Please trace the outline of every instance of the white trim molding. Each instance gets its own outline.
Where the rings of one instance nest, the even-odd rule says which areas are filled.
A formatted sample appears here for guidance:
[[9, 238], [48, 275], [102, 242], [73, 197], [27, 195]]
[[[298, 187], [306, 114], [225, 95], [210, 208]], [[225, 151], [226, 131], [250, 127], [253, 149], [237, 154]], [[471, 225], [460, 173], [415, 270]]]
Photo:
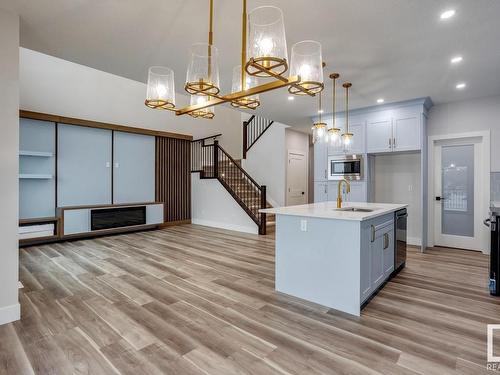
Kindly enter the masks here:
[[20, 304], [18, 303], [13, 305], [7, 306], [0, 308], [0, 325], [6, 324], [9, 323], [16, 321], [20, 319]]
[[234, 231], [243, 232], [253, 234], [258, 234], [258, 228], [256, 224], [255, 227], [250, 227], [230, 224], [222, 222], [214, 221], [199, 219], [192, 219], [192, 224], [223, 229]]

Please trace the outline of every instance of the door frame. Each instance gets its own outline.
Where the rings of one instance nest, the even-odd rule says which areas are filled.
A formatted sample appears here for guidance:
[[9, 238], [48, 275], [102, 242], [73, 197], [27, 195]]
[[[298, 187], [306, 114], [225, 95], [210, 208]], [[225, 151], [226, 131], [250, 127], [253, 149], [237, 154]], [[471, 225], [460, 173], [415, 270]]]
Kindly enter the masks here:
[[288, 171], [289, 167], [289, 160], [291, 154], [299, 154], [304, 156], [305, 160], [305, 189], [306, 205], [309, 201], [309, 156], [307, 151], [303, 150], [287, 149], [286, 157], [285, 180], [285, 206], [288, 205], [289, 198], [288, 197], [288, 187], [289, 183], [288, 179], [289, 175]]
[[[490, 155], [491, 151], [490, 136], [490, 130], [485, 131], [469, 132], [430, 136], [428, 138], [428, 185], [427, 189], [428, 193], [428, 246], [432, 248], [435, 244], [434, 226], [435, 212], [435, 201], [434, 197], [437, 196], [435, 189], [435, 178], [434, 163], [436, 159], [435, 152], [435, 144], [440, 141], [455, 140], [455, 141], [466, 140], [472, 138], [482, 138], [480, 143], [482, 158], [482, 167], [479, 173], [482, 184], [482, 190], [479, 196], [483, 198], [479, 202], [478, 209], [486, 216], [488, 212], [490, 203], [490, 169], [491, 160]], [[482, 229], [478, 235], [481, 251], [485, 254], [489, 254], [490, 250], [489, 246], [490, 238], [490, 233], [488, 228], [482, 226], [482, 220], [477, 227]]]

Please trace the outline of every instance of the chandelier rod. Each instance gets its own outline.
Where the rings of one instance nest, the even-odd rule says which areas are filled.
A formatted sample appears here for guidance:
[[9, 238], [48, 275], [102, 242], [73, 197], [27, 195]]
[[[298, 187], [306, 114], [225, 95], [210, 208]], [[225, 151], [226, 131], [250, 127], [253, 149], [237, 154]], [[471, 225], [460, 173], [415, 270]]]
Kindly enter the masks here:
[[246, 0], [243, 0], [242, 27], [242, 40], [241, 63], [241, 90], [245, 90], [246, 88], [246, 73], [245, 68], [246, 60], [246, 48], [247, 26], [247, 4]]
[[211, 82], [212, 74], [211, 69], [212, 71], [211, 63], [212, 65], [211, 58], [212, 54], [213, 36], [213, 0], [209, 0], [209, 23], [208, 44], [208, 78], [209, 82]]

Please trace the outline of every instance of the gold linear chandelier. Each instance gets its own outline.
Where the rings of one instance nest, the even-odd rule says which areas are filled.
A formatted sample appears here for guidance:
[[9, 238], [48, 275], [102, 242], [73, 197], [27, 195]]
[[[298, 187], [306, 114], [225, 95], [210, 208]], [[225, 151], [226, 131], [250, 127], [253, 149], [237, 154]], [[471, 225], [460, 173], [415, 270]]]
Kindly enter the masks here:
[[[309, 40], [296, 43], [293, 47], [289, 66], [283, 14], [279, 8], [272, 6], [262, 6], [253, 10], [247, 15], [247, 1], [243, 0], [241, 65], [233, 68], [232, 93], [220, 95], [218, 60], [218, 50], [213, 44], [213, 0], [209, 0], [209, 28], [208, 43], [199, 43], [192, 45], [190, 62], [188, 66], [184, 89], [191, 96], [190, 105], [182, 108], [177, 108], [175, 102], [174, 71], [167, 67], [154, 66], [149, 69], [145, 105], [151, 108], [174, 111], [176, 115], [188, 114], [192, 117], [210, 119], [214, 117], [214, 106], [224, 103], [230, 103], [234, 108], [255, 109], [260, 105], [259, 94], [284, 87], [292, 94], [314, 96], [323, 90], [323, 66], [321, 43]], [[270, 78], [273, 80], [263, 84], [259, 84], [258, 77]], [[284, 76], [289, 69], [289, 77]]]

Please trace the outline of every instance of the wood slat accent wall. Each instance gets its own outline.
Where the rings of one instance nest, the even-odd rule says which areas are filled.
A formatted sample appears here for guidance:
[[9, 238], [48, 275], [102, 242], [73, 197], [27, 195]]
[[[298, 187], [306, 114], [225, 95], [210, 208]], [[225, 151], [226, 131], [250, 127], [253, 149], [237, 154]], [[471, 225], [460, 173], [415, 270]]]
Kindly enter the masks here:
[[191, 142], [188, 140], [160, 137], [156, 137], [156, 200], [163, 202], [165, 207], [164, 216], [164, 223], [188, 221], [191, 219], [191, 175], [190, 171], [191, 161]]

